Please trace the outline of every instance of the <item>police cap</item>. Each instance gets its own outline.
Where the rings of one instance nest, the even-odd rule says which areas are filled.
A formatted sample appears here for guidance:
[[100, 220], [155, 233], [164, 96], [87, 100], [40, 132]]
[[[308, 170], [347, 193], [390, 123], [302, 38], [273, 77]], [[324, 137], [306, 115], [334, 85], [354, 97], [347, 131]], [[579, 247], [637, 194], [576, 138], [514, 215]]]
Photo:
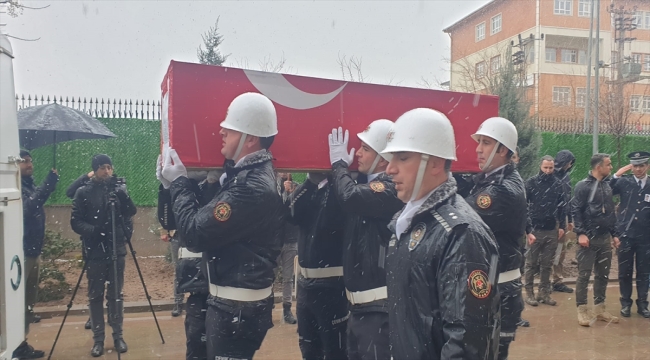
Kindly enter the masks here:
[[650, 158], [650, 152], [640, 151], [636, 152], [634, 152], [627, 155], [627, 156], [630, 160], [631, 165], [642, 165], [646, 163], [647, 163]]

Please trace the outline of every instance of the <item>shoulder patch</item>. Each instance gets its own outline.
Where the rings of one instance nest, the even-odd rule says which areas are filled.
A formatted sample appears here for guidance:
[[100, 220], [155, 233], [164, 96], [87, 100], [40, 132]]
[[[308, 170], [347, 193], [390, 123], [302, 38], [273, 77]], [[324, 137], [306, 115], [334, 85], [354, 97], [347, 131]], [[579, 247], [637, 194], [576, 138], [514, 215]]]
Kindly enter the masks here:
[[213, 212], [214, 218], [218, 221], [223, 222], [227, 221], [230, 217], [232, 213], [232, 212], [231, 208], [229, 204], [225, 202], [219, 202], [215, 207]]
[[444, 227], [447, 232], [451, 232], [456, 226], [464, 224], [468, 224], [464, 215], [460, 214], [456, 208], [448, 204], [445, 204], [435, 211], [432, 212], [435, 219]]
[[492, 286], [489, 281], [487, 275], [484, 271], [480, 270], [475, 270], [470, 273], [467, 280], [468, 284], [468, 288], [471, 294], [475, 297], [479, 299], [485, 299], [490, 295]]
[[426, 225], [423, 223], [417, 223], [419, 224], [415, 225], [411, 231], [408, 246], [409, 251], [411, 251], [415, 249], [420, 242], [424, 236], [426, 231]]
[[479, 208], [484, 209], [488, 209], [492, 204], [492, 200], [489, 194], [480, 194], [477, 198], [476, 203]]
[[385, 185], [382, 182], [378, 181], [374, 181], [370, 183], [369, 182], [369, 186], [373, 192], [377, 193], [384, 192], [386, 188], [385, 189]]

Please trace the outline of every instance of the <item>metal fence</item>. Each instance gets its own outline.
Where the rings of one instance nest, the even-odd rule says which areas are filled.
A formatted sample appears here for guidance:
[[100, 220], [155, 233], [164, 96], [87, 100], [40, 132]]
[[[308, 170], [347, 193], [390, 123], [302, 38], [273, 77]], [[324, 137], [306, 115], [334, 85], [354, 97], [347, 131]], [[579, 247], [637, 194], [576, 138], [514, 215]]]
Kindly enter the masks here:
[[[592, 134], [592, 124], [588, 124], [585, 128], [583, 119], [569, 118], [539, 118], [535, 120], [536, 129], [545, 132], [559, 133], [588, 134]], [[599, 134], [606, 134], [634, 135], [645, 136], [650, 136], [650, 124], [642, 124], [638, 123], [634, 124], [627, 124], [624, 129], [618, 127], [614, 128], [605, 122], [601, 122], [599, 125]]]
[[57, 103], [83, 112], [91, 116], [98, 118], [128, 118], [150, 120], [160, 120], [161, 112], [161, 106], [160, 101], [139, 100], [115, 99], [88, 99], [84, 97], [83, 100], [79, 97], [77, 99], [59, 96], [47, 97], [35, 95], [20, 95], [16, 94], [16, 102], [18, 110], [28, 107], [53, 103]]

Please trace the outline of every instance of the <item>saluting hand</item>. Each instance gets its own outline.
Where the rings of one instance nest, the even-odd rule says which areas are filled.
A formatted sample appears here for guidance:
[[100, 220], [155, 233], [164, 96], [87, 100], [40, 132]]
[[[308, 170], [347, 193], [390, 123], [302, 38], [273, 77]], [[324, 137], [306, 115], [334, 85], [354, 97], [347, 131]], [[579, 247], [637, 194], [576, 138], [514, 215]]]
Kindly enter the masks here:
[[633, 169], [633, 165], [631, 164], [629, 164], [619, 169], [615, 174], [616, 177], [620, 177], [624, 175], [627, 172]]

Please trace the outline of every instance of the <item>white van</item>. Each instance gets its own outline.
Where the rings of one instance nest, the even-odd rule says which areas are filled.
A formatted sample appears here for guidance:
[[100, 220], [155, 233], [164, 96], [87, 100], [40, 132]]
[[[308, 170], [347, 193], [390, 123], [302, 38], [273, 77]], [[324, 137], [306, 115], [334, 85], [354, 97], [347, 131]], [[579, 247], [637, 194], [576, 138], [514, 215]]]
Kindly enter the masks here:
[[21, 179], [18, 163], [20, 159], [19, 139], [12, 60], [13, 56], [11, 44], [5, 35], [0, 34], [0, 360], [11, 359], [13, 352], [25, 338], [24, 329], [24, 310], [25, 280], [23, 274], [24, 255], [23, 250], [23, 218], [21, 194]]

